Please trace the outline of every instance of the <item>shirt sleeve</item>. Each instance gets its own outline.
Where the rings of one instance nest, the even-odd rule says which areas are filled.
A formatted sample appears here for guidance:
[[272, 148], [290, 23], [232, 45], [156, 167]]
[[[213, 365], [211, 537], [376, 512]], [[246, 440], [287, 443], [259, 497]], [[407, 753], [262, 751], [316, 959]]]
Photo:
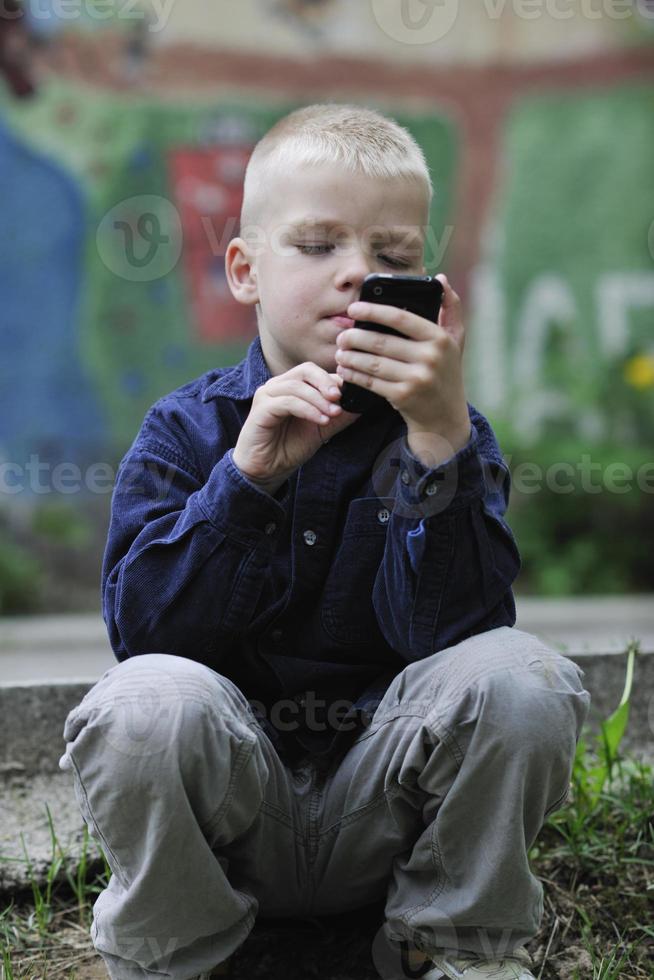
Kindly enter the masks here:
[[475, 634], [499, 626], [515, 624], [515, 606], [511, 586], [520, 568], [520, 556], [512, 533], [504, 518], [510, 494], [510, 474], [487, 420], [470, 405], [471, 435], [468, 444], [451, 458], [429, 470], [412, 453], [404, 439], [399, 453], [396, 500], [389, 526], [384, 557], [376, 579], [373, 600], [379, 625], [388, 643], [408, 660], [418, 660]]
[[170, 437], [163, 419], [152, 409], [137, 439], [119, 467], [112, 500], [112, 512], [102, 571], [103, 614], [114, 652], [119, 660], [146, 652], [167, 652], [214, 664], [219, 641], [246, 629], [255, 609], [284, 518], [283, 487], [274, 497], [249, 482], [234, 464], [230, 447], [217, 461], [204, 481], [190, 451], [185, 451], [183, 443]]

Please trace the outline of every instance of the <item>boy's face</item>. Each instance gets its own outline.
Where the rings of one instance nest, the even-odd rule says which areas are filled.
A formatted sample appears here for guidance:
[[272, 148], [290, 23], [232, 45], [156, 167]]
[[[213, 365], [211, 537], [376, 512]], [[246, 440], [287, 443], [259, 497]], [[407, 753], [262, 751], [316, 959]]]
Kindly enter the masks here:
[[401, 179], [376, 178], [346, 174], [329, 165], [297, 168], [292, 173], [277, 176], [268, 190], [267, 202], [257, 230], [258, 239], [247, 244], [240, 238], [231, 243], [227, 257], [228, 272], [240, 263], [240, 278], [247, 277], [248, 291], [240, 291], [233, 271], [230, 278], [233, 293], [242, 302], [258, 304], [259, 332], [264, 355], [272, 375], [278, 375], [305, 361], [312, 361], [331, 373], [336, 371], [336, 336], [353, 322], [343, 316], [349, 304], [358, 299], [362, 282], [368, 273], [424, 274], [423, 253], [429, 206], [425, 189]]

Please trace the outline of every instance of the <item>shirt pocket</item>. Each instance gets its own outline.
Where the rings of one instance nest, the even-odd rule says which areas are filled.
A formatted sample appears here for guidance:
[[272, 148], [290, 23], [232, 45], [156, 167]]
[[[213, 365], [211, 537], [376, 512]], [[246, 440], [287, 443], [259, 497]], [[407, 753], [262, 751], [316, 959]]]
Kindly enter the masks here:
[[356, 498], [350, 504], [339, 547], [336, 553], [324, 587], [322, 609], [322, 625], [326, 632], [341, 644], [374, 645], [382, 638], [372, 601], [372, 594], [376, 576], [383, 558], [388, 525], [392, 514], [393, 498]]

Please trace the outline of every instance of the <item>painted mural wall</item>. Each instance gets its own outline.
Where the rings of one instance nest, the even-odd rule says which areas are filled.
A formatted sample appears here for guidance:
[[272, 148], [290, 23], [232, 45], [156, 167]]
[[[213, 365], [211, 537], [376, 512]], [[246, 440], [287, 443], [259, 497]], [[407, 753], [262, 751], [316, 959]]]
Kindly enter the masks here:
[[[217, 99], [202, 107], [142, 100], [125, 114], [122, 100], [111, 93], [82, 93], [63, 82], [50, 84], [28, 105], [4, 100], [0, 139], [3, 184], [0, 286], [4, 299], [0, 401], [0, 450], [5, 460], [24, 460], [29, 453], [78, 462], [126, 447], [147, 407], [161, 394], [211, 366], [230, 363], [241, 355], [254, 330], [251, 311], [234, 304], [225, 281], [223, 257], [228, 240], [237, 232], [242, 177], [253, 142], [295, 103], [268, 105]], [[583, 439], [638, 437], [639, 420], [611, 410], [600, 394], [610, 379], [640, 382], [632, 359], [651, 357], [654, 305], [653, 228], [654, 90], [630, 86], [598, 94], [518, 100], [503, 130], [501, 145], [505, 168], [495, 189], [493, 209], [480, 233], [483, 259], [472, 272], [470, 378], [474, 397], [496, 415], [514, 418], [515, 434], [532, 441], [560, 419]], [[427, 256], [432, 269], [448, 267], [448, 230], [453, 227], [458, 133], [445, 111], [422, 117], [382, 105], [410, 128], [424, 147], [438, 187]]]
[[[99, 458], [112, 460], [129, 445], [148, 407], [156, 398], [207, 369], [240, 360], [257, 329], [252, 310], [234, 303], [225, 280], [224, 255], [228, 241], [238, 232], [243, 173], [253, 145], [275, 120], [297, 105], [213, 100], [203, 107], [144, 100], [130, 107], [127, 121], [122, 98], [111, 93], [82, 93], [66, 84], [51, 84], [27, 106], [4, 103], [0, 165], [10, 176], [1, 210], [10, 229], [0, 243], [0, 291], [9, 301], [3, 336], [3, 376], [0, 388], [0, 452], [5, 460], [23, 463], [35, 452], [48, 463], [65, 460], [84, 465]], [[411, 128], [440, 174], [440, 191], [434, 217], [436, 235], [447, 217], [455, 160], [455, 134], [445, 118], [401, 115], [400, 120]]]

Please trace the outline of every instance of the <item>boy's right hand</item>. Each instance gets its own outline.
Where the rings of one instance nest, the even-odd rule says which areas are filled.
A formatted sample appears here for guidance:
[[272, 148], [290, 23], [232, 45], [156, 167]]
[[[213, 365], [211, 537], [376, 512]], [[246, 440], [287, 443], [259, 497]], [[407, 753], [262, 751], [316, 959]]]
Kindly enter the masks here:
[[312, 362], [305, 362], [281, 374], [271, 378], [255, 392], [250, 412], [242, 428], [233, 453], [233, 462], [247, 478], [272, 494], [300, 466], [313, 456], [323, 443], [358, 419], [360, 415], [347, 412], [340, 407], [342, 379], [338, 374], [331, 374]]

